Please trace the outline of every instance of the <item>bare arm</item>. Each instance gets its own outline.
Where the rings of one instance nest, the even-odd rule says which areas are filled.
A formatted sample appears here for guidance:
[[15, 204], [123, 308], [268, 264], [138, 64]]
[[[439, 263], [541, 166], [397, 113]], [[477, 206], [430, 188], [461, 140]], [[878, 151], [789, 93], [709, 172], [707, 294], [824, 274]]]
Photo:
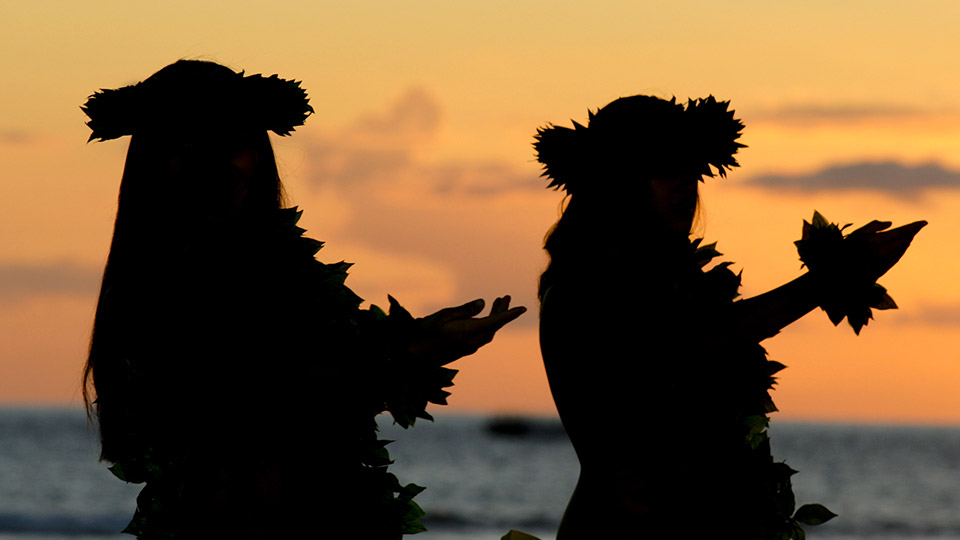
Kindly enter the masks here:
[[[759, 341], [771, 337], [818, 306], [824, 289], [814, 276], [808, 273], [788, 283], [761, 295], [734, 303], [731, 325], [740, 336]], [[887, 231], [891, 223], [874, 221], [850, 234], [849, 238], [865, 241], [869, 249], [863, 260], [859, 261], [870, 277], [877, 279], [888, 271], [903, 255], [917, 232], [927, 224], [922, 221], [913, 223]]]
[[804, 274], [796, 279], [763, 294], [734, 303], [733, 314], [733, 328], [740, 329], [752, 341], [760, 341], [776, 335], [782, 329], [808, 313], [818, 306], [815, 282], [810, 274]]

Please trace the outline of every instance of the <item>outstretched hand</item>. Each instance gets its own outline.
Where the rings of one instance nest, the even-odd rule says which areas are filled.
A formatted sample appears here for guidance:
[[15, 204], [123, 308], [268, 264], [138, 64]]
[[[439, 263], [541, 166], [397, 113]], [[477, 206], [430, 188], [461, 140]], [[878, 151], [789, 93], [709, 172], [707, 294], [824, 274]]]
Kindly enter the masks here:
[[862, 263], [872, 279], [877, 279], [883, 275], [898, 262], [908, 248], [914, 237], [928, 223], [924, 221], [917, 221], [894, 229], [886, 230], [891, 226], [892, 222], [874, 220], [846, 236], [847, 241], [861, 243], [865, 248]]
[[475, 317], [483, 311], [484, 301], [480, 299], [455, 307], [445, 308], [425, 317], [417, 319], [417, 330], [416, 335], [408, 350], [412, 354], [423, 359], [443, 365], [475, 352], [481, 347], [491, 341], [498, 330], [524, 313], [527, 309], [521, 306], [510, 308], [510, 296], [503, 296], [494, 301], [489, 315], [485, 317]]

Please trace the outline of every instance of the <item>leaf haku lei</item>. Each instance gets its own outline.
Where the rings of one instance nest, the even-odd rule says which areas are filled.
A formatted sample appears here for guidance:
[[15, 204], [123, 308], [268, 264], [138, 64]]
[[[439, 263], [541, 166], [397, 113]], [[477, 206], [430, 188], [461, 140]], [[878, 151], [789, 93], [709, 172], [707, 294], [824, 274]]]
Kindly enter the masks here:
[[[617, 99], [596, 111], [588, 111], [588, 122], [585, 126], [573, 120], [571, 128], [549, 124], [538, 129], [534, 146], [538, 160], [542, 165], [542, 175], [550, 179], [549, 188], [562, 189], [571, 194], [615, 188], [617, 183], [597, 181], [606, 173], [611, 178], [628, 178], [622, 172], [642, 170], [651, 175], [683, 173], [701, 177], [726, 176], [727, 172], [739, 166], [735, 154], [746, 145], [737, 142], [745, 125], [735, 116], [729, 101], [718, 101], [712, 94], [706, 98], [689, 99], [685, 105], [674, 98], [667, 100], [645, 95], [636, 95]], [[676, 163], [685, 163], [683, 170], [676, 170]]]
[[298, 126], [303, 125], [307, 117], [314, 112], [306, 92], [298, 81], [279, 78], [276, 74], [266, 77], [260, 74], [226, 73], [215, 71], [200, 83], [170, 76], [162, 77], [155, 76], [136, 84], [114, 89], [101, 89], [90, 96], [81, 109], [89, 118], [87, 125], [92, 131], [88, 141], [107, 141], [146, 130], [171, 129], [200, 132], [208, 130], [211, 125], [230, 130], [241, 126], [273, 132], [281, 136], [289, 135]]

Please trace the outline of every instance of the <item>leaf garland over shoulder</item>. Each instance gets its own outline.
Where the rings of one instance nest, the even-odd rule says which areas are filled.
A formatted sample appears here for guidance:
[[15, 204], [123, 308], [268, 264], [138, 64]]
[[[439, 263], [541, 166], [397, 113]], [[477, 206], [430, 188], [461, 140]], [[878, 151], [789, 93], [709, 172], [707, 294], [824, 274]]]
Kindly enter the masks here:
[[[802, 540], [805, 535], [802, 525], [818, 525], [836, 516], [820, 504], [807, 504], [797, 508], [790, 478], [797, 472], [782, 462], [775, 462], [770, 449], [768, 413], [778, 411], [769, 393], [777, 383], [776, 374], [787, 366], [768, 359], [764, 348], [757, 343], [729, 344], [730, 352], [742, 356], [736, 363], [749, 371], [734, 375], [744, 379], [743, 383], [752, 386], [742, 388], [741, 393], [746, 401], [739, 406], [740, 416], [737, 420], [742, 434], [743, 451], [752, 456], [749, 461], [757, 464], [751, 473], [760, 476], [749, 480], [764, 488], [765, 496], [763, 515], [759, 516], [769, 530], [763, 538], [769, 538]], [[691, 291], [700, 297], [698, 304], [705, 306], [726, 304], [730, 305], [739, 295], [742, 274], [731, 271], [729, 262], [718, 263], [708, 270], [703, 270], [722, 254], [716, 248], [716, 243], [701, 245], [702, 239], [695, 239], [690, 242], [689, 256], [690, 264], [699, 270], [699, 284], [692, 284]], [[726, 353], [711, 350], [724, 358]]]
[[391, 296], [388, 314], [374, 304], [368, 311], [358, 309], [362, 300], [345, 285], [349, 263], [323, 264], [314, 257], [323, 244], [304, 235], [305, 230], [297, 225], [302, 212], [293, 208], [280, 210], [277, 236], [291, 243], [291, 251], [302, 253], [300, 259], [314, 275], [312, 282], [323, 285], [323, 298], [337, 297], [353, 308], [339, 315], [348, 319], [353, 312], [351, 325], [358, 329], [362, 343], [375, 347], [372, 353], [381, 357], [367, 370], [379, 371], [376, 395], [370, 395], [375, 401], [368, 404], [371, 415], [370, 430], [364, 440], [365, 448], [359, 458], [372, 488], [381, 493], [377, 497], [383, 504], [378, 517], [375, 509], [371, 509], [370, 518], [384, 520], [381, 528], [397, 535], [412, 534], [426, 530], [419, 520], [425, 513], [412, 499], [425, 488], [412, 484], [403, 485], [387, 469], [392, 462], [386, 447], [389, 442], [376, 437], [377, 428], [373, 416], [384, 411], [389, 412], [396, 423], [405, 428], [413, 427], [417, 418], [434, 420], [426, 410], [428, 403], [445, 405], [449, 392], [443, 389], [452, 386], [457, 370], [414, 362], [405, 351], [415, 331], [415, 318]]
[[[343, 362], [364, 362], [363, 373], [370, 375], [370, 391], [358, 393], [366, 402], [346, 405], [368, 413], [359, 452], [354, 463], [325, 463], [325, 467], [359, 467], [362, 488], [368, 491], [363, 498], [376, 506], [362, 509], [368, 525], [383, 533], [385, 538], [399, 538], [403, 534], [412, 534], [426, 530], [420, 521], [425, 512], [412, 499], [425, 488], [412, 483], [404, 485], [387, 469], [392, 462], [386, 447], [390, 441], [379, 439], [375, 416], [385, 410], [404, 428], [413, 426], [417, 418], [433, 419], [425, 410], [428, 403], [445, 404], [456, 370], [418, 363], [406, 353], [415, 319], [391, 296], [389, 314], [375, 306], [363, 311], [359, 306], [363, 300], [344, 284], [350, 263], [323, 264], [314, 257], [324, 243], [304, 236], [305, 230], [297, 225], [302, 212], [295, 208], [277, 210], [272, 219], [259, 232], [263, 245], [270, 246], [271, 254], [283, 259], [284, 269], [299, 282], [310, 284], [300, 300], [308, 306], [321, 302], [325, 318], [334, 317], [337, 329], [355, 328], [357, 345], [364, 350], [356, 358], [337, 360]], [[178, 529], [184, 487], [189, 480], [181, 463], [147, 445], [140, 454], [114, 464], [109, 470], [124, 482], [147, 483], [139, 497], [135, 515], [124, 531], [140, 538], [176, 538], [183, 532]], [[319, 490], [334, 496], [344, 486], [318, 486]], [[137, 375], [130, 366], [131, 376], [135, 379]]]

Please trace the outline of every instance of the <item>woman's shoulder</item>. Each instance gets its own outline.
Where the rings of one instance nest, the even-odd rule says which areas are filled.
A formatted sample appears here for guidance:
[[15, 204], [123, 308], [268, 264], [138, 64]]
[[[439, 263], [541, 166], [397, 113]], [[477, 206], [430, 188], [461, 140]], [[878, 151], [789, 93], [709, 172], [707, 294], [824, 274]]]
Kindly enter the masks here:
[[647, 326], [641, 323], [658, 310], [640, 295], [626, 287], [618, 287], [609, 283], [585, 283], [574, 281], [558, 280], [545, 290], [540, 306], [540, 341], [545, 360], [549, 361], [555, 358], [583, 355], [593, 356], [592, 351], [599, 354], [612, 354], [614, 350], [625, 346], [638, 335], [644, 334]]

